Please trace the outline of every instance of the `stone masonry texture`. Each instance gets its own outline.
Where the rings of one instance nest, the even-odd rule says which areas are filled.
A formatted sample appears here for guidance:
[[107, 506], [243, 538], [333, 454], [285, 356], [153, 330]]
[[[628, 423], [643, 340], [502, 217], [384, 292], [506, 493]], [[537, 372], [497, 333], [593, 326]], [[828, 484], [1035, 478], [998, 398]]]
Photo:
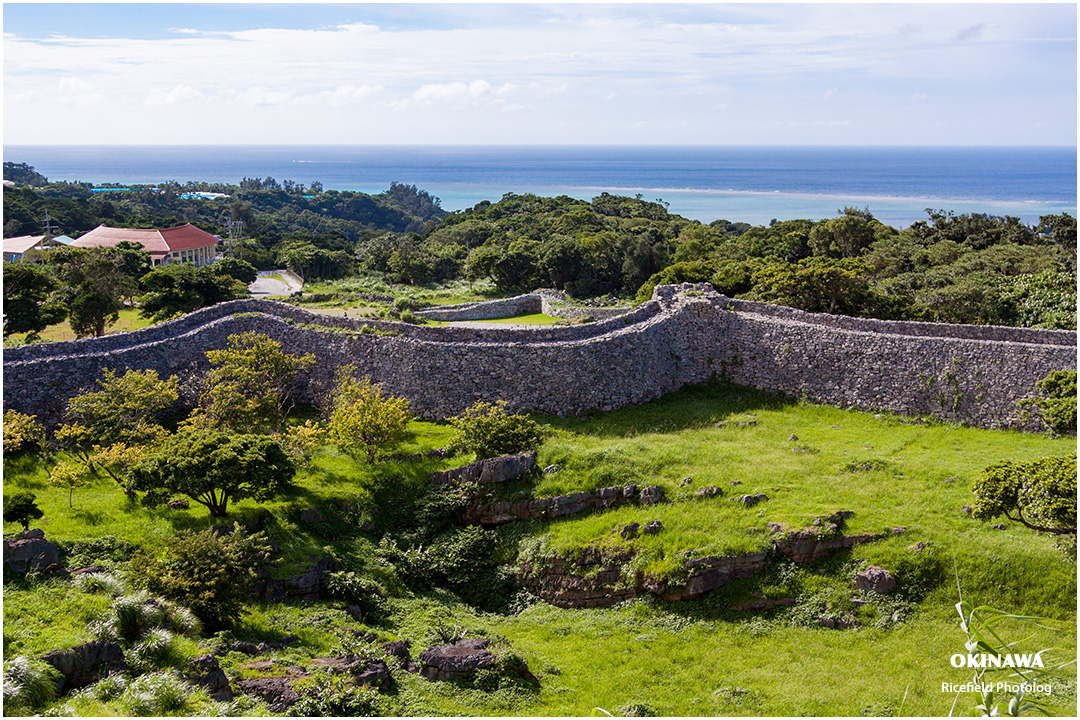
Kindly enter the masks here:
[[535, 411], [562, 416], [643, 403], [690, 383], [719, 379], [834, 405], [906, 415], [929, 415], [982, 427], [1021, 427], [1017, 401], [1034, 395], [1034, 384], [1050, 371], [1076, 369], [1076, 332], [870, 320], [807, 313], [767, 304], [733, 300], [716, 293], [709, 285], [657, 286], [650, 301], [612, 318], [570, 327], [429, 327], [322, 316], [280, 302], [238, 299], [142, 330], [98, 338], [13, 348], [4, 352], [4, 409], [33, 414], [48, 425], [61, 421], [69, 398], [95, 385], [103, 369], [150, 369], [183, 377], [208, 369], [205, 351], [226, 346], [228, 336], [247, 331], [261, 332], [280, 342], [287, 353], [314, 353], [318, 362], [297, 381], [299, 398], [312, 401], [331, 384], [337, 367], [350, 364], [382, 386], [384, 393], [408, 398], [415, 413], [428, 419], [457, 415], [477, 401], [506, 400], [511, 411]]

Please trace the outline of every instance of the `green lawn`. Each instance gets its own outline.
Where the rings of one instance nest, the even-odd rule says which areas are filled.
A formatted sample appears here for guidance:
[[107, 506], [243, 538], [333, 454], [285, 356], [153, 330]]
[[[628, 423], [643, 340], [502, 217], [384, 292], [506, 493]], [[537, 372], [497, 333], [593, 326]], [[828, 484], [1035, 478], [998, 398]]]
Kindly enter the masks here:
[[[366, 523], [408, 523], [411, 502], [423, 492], [429, 472], [466, 463], [471, 457], [384, 462], [373, 467], [325, 447], [297, 477], [294, 490], [270, 503], [238, 502], [233, 517], [250, 521], [263, 514], [262, 528], [283, 548], [277, 578], [297, 573], [313, 558], [329, 552], [387, 592], [385, 617], [361, 624], [346, 615], [344, 600], [253, 602], [232, 636], [259, 641], [299, 634], [300, 644], [268, 656], [279, 670], [340, 649], [349, 631], [374, 632], [380, 640], [409, 639], [414, 658], [447, 627], [485, 635], [522, 656], [540, 680], [539, 689], [510, 686], [491, 692], [397, 672], [384, 711], [412, 715], [580, 715], [653, 711], [661, 715], [946, 715], [955, 697], [940, 686], [970, 680], [971, 671], [950, 667], [949, 656], [965, 652], [956, 614], [957, 579], [968, 601], [1064, 621], [1064, 630], [1006, 624], [1002, 635], [1024, 653], [1054, 645], [1053, 657], [1076, 657], [1076, 567], [1047, 538], [1011, 524], [1003, 531], [972, 519], [961, 508], [974, 502], [969, 487], [985, 466], [999, 459], [1025, 460], [1074, 452], [1076, 439], [965, 428], [809, 405], [746, 388], [694, 386], [641, 406], [576, 418], [537, 417], [551, 428], [537, 461], [560, 470], [497, 490], [499, 497], [546, 496], [632, 482], [663, 485], [668, 501], [652, 507], [625, 506], [552, 521], [532, 521], [500, 527], [500, 554], [512, 562], [517, 541], [540, 543], [549, 554], [572, 554], [588, 546], [634, 550], [635, 567], [654, 577], [677, 577], [684, 556], [746, 552], [765, 547], [769, 520], [799, 528], [837, 510], [853, 510], [847, 532], [887, 532], [889, 536], [803, 568], [781, 563], [768, 573], [731, 583], [697, 600], [677, 603], [642, 598], [608, 609], [565, 610], [533, 601], [506, 615], [477, 612], [445, 590], [410, 593], [374, 551], [377, 536], [359, 529]], [[25, 462], [5, 464], [5, 493], [26, 489], [36, 493], [46, 518], [34, 524], [58, 541], [114, 536], [153, 548], [178, 530], [212, 525], [204, 508], [151, 510], [128, 501], [108, 478], [76, 491], [71, 509], [65, 491], [46, 485], [47, 465]], [[101, 600], [59, 583], [5, 587], [5, 658], [81, 643], [89, 637], [84, 625], [105, 609]], [[899, 584], [896, 596], [862, 608], [852, 603], [851, 573], [866, 562], [894, 571]], [[449, 445], [453, 433], [446, 424], [415, 422], [402, 454]], [[806, 621], [823, 604], [856, 613], [865, 627], [834, 631]], [[760, 597], [797, 597], [796, 606], [763, 612], [731, 610], [733, 604]], [[662, 520], [662, 532], [627, 541], [612, 532], [626, 523]], [[275, 671], [250, 669], [251, 658], [232, 651], [221, 665], [233, 678]], [[1067, 680], [1056, 681], [1053, 700], [1075, 709], [1076, 668]], [[731, 497], [763, 491], [770, 500], [750, 509], [736, 504]], [[723, 497], [696, 499], [691, 492], [710, 484], [724, 489]], [[324, 520], [311, 526], [298, 518], [305, 508], [317, 507]], [[79, 705], [82, 714], [115, 708]], [[933, 544], [920, 553], [909, 548], [917, 541]], [[959, 713], [973, 704], [965, 695]]]
[[[112, 334], [140, 329], [154, 324], [153, 322], [140, 316], [138, 310], [133, 308], [120, 309], [118, 321], [106, 328], [106, 334]], [[40, 335], [43, 341], [50, 342], [75, 340], [77, 338], [69, 323], [65, 321], [46, 328]], [[13, 334], [5, 338], [5, 345], [19, 345], [25, 342], [26, 334]]]

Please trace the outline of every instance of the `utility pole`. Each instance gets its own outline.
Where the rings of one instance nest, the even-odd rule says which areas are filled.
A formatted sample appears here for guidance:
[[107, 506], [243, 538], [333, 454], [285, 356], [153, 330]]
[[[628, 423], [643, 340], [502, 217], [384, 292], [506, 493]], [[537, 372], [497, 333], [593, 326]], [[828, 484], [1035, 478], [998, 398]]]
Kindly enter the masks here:
[[244, 223], [241, 219], [227, 221], [227, 225], [229, 234], [228, 253], [230, 258], [234, 256], [234, 243], [242, 241]]
[[45, 214], [45, 218], [42, 222], [46, 241], [53, 239], [53, 231], [59, 229], [59, 227], [52, 224], [52, 219], [49, 215], [47, 208]]

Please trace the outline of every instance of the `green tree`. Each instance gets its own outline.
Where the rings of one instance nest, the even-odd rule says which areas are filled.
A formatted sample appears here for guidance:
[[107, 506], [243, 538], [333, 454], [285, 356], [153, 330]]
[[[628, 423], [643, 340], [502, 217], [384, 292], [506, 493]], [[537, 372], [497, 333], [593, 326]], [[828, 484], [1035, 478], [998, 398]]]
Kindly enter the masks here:
[[151, 591], [179, 602], [196, 614], [211, 631], [226, 627], [241, 619], [246, 597], [256, 582], [258, 570], [266, 564], [271, 554], [271, 547], [262, 533], [247, 534], [237, 525], [230, 532], [222, 534], [213, 529], [197, 532], [185, 531], [166, 539], [165, 551], [158, 557], [141, 559], [132, 570], [143, 578]]
[[479, 401], [459, 415], [450, 419], [450, 423], [457, 431], [455, 443], [476, 454], [477, 460], [509, 454], [521, 453], [537, 449], [543, 440], [543, 432], [541, 426], [526, 415], [508, 413], [506, 401], [499, 400], [495, 404]]
[[208, 351], [206, 355], [213, 367], [207, 376], [208, 388], [200, 400], [200, 405], [207, 418], [215, 425], [240, 432], [263, 431], [278, 431], [293, 406], [293, 384], [298, 373], [312, 365], [315, 360], [313, 355], [294, 356], [283, 351], [280, 343], [261, 333], [248, 332], [230, 336], [226, 349]]
[[3, 515], [5, 522], [16, 522], [20, 523], [24, 531], [28, 530], [30, 521], [42, 518], [45, 513], [36, 505], [36, 495], [28, 492], [18, 492], [4, 498]]
[[48, 478], [49, 484], [60, 489], [66, 489], [69, 494], [69, 508], [73, 507], [73, 496], [74, 490], [87, 484], [86, 468], [69, 463], [60, 463], [53, 467]]
[[69, 321], [73, 330], [78, 337], [103, 336], [106, 328], [117, 320], [125, 300], [136, 295], [138, 287], [136, 280], [129, 274], [130, 257], [127, 250], [113, 248], [62, 248], [49, 252], [49, 261], [58, 267], [58, 274], [64, 286], [60, 292], [69, 310]]
[[996, 463], [985, 468], [983, 476], [972, 485], [972, 492], [977, 496], [971, 516], [983, 520], [989, 520], [1002, 516], [1036, 531], [1056, 535], [1077, 535], [1077, 455], [1065, 457], [1051, 457], [1025, 463], [1006, 461]]
[[339, 371], [332, 399], [327, 426], [327, 434], [331, 442], [344, 451], [355, 454], [362, 452], [370, 463], [374, 463], [379, 449], [391, 447], [401, 441], [406, 435], [406, 429], [411, 417], [408, 410], [408, 401], [402, 398], [384, 397], [379, 386], [372, 383], [367, 377], [357, 380], [352, 377], [353, 367], [348, 366]]
[[98, 383], [100, 390], [84, 392], [72, 398], [68, 403], [67, 418], [87, 429], [84, 443], [105, 446], [118, 442], [138, 444], [159, 438], [161, 433], [160, 419], [172, 409], [179, 398], [178, 381], [176, 375], [162, 380], [155, 370], [128, 370], [121, 376], [107, 367]]
[[190, 263], [177, 263], [164, 266], [146, 274], [139, 283], [144, 293], [139, 300], [141, 315], [157, 322], [219, 303], [247, 296], [246, 285], [229, 274], [217, 272], [210, 266], [200, 268]]
[[36, 420], [36, 416], [27, 415], [10, 409], [3, 414], [3, 457], [8, 458], [13, 458], [21, 455], [41, 452], [45, 447], [46, 435], [44, 427]]
[[144, 502], [151, 506], [161, 505], [173, 494], [183, 494], [207, 508], [213, 518], [226, 517], [230, 502], [251, 498], [260, 501], [269, 500], [287, 487], [295, 474], [295, 466], [275, 439], [261, 435], [239, 434], [203, 429], [190, 429], [173, 435], [131, 469], [129, 485], [132, 489], [145, 493]]
[[208, 266], [213, 272], [219, 275], [226, 275], [238, 280], [246, 286], [250, 284], [256, 280], [258, 271], [249, 263], [240, 259], [229, 257], [225, 257], [215, 262]]
[[35, 342], [40, 332], [49, 326], [63, 321], [67, 316], [67, 309], [54, 295], [60, 286], [57, 280], [46, 270], [30, 263], [19, 262], [7, 264], [3, 272], [4, 316], [4, 337], [17, 333], [27, 333], [27, 342]]

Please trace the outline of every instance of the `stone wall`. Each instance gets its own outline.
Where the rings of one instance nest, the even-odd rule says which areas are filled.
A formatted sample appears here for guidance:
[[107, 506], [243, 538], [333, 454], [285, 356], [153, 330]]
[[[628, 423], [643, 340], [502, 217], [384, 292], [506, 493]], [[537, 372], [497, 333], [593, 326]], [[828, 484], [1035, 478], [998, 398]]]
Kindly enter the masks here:
[[658, 286], [652, 300], [618, 317], [574, 327], [431, 327], [323, 316], [290, 305], [262, 300], [241, 300], [221, 304], [151, 328], [100, 338], [8, 349], [4, 354], [4, 408], [35, 414], [48, 424], [59, 421], [70, 396], [92, 386], [103, 368], [153, 369], [167, 376], [206, 370], [205, 351], [225, 346], [228, 336], [247, 331], [265, 333], [294, 353], [314, 353], [317, 364], [297, 382], [300, 397], [311, 400], [331, 382], [337, 366], [353, 364], [391, 394], [407, 397], [417, 415], [434, 419], [458, 414], [478, 400], [507, 400], [511, 411], [533, 410], [559, 416], [642, 403], [688, 384], [718, 377], [769, 391], [780, 391], [834, 405], [915, 415], [930, 413], [984, 427], [1018, 426], [1017, 400], [1032, 394], [1035, 383], [1050, 371], [1076, 368], [1076, 333], [1072, 332], [891, 322], [816, 315], [721, 297], [707, 285]]
[[415, 314], [432, 320], [447, 321], [468, 321], [487, 320], [521, 315], [542, 313], [549, 316], [570, 319], [590, 318], [594, 320], [602, 320], [626, 314], [632, 308], [619, 306], [603, 307], [590, 307], [569, 305], [567, 296], [560, 291], [543, 289], [535, 292], [515, 297], [476, 303], [468, 303], [421, 310]]

